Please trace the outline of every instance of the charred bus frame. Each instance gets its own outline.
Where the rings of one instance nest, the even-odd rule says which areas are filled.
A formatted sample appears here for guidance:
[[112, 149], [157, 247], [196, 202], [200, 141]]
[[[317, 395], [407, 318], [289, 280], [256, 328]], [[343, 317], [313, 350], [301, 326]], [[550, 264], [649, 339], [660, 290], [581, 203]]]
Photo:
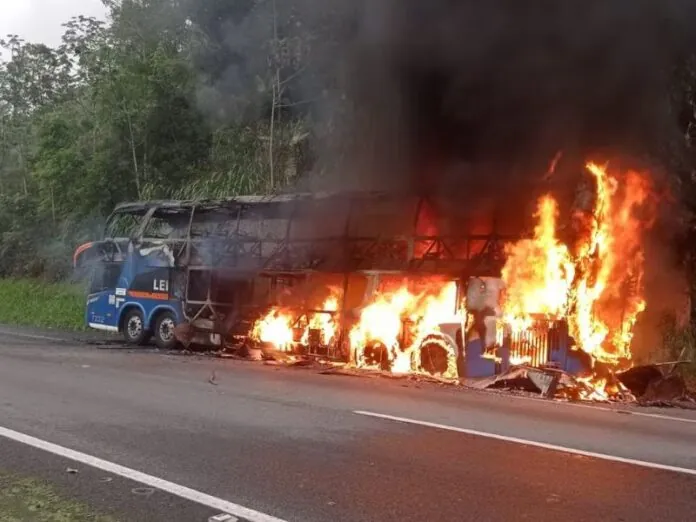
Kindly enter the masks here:
[[[184, 317], [194, 330], [244, 337], [263, 310], [276, 305], [278, 291], [323, 274], [336, 278], [342, 287], [339, 326], [345, 327], [352, 304], [348, 300], [351, 277], [357, 275], [370, 279], [369, 287], [382, 277], [396, 276], [410, 278], [439, 276], [457, 280], [460, 296], [469, 278], [477, 276], [499, 277], [504, 261], [504, 243], [520, 238], [508, 227], [504, 234], [492, 211], [472, 212], [452, 199], [393, 193], [293, 194], [263, 197], [249, 196], [211, 201], [152, 201], [120, 204], [109, 217], [102, 247], [112, 245], [116, 254], [130, 247], [142, 252], [161, 251], [169, 260], [171, 293], [182, 300]], [[132, 234], [125, 238], [109, 232], [119, 217], [136, 216], [140, 221]], [[295, 307], [299, 321], [311, 314], [335, 312], [299, 303]], [[259, 299], [254, 287], [262, 280], [267, 281], [265, 298]], [[346, 358], [340, 339], [329, 355]], [[163, 222], [168, 229], [163, 234], [158, 228]]]

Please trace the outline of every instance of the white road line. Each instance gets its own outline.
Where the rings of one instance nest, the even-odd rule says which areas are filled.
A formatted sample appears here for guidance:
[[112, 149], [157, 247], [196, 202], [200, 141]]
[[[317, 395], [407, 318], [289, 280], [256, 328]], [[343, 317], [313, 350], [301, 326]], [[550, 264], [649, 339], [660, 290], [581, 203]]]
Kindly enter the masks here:
[[535, 441], [480, 431], [407, 418], [388, 415], [366, 411], [355, 410], [353, 413], [360, 415], [427, 427], [462, 433], [487, 438], [561, 452], [594, 458], [668, 471], [696, 476], [696, 469], [684, 468], [662, 464], [593, 452]]
[[33, 339], [50, 341], [57, 342], [69, 342], [71, 340], [54, 337], [39, 335], [20, 333], [2, 330], [0, 330], [0, 335], [7, 335], [16, 337]]
[[688, 418], [671, 416], [653, 413], [649, 413], [623, 409], [614, 409], [605, 407], [585, 405], [572, 403], [566, 403], [571, 406], [587, 408], [624, 415], [637, 416], [671, 421], [696, 424], [696, 419], [692, 419]]
[[556, 405], [560, 407], [567, 406], [607, 412], [651, 418], [680, 422], [696, 424], [696, 419], [686, 418], [653, 413], [641, 412], [628, 409], [624, 409], [612, 408], [588, 404], [575, 403], [571, 402], [555, 401], [542, 398], [513, 395], [508, 395], [504, 396], [500, 395], [506, 399], [510, 398], [522, 400], [535, 401], [539, 403]]
[[18, 442], [28, 445], [119, 476], [135, 481], [166, 492], [184, 499], [209, 507], [215, 510], [243, 518], [253, 522], [286, 522], [283, 520], [239, 505], [172, 482], [80, 452], [51, 443], [10, 429], [0, 427], [0, 436]]

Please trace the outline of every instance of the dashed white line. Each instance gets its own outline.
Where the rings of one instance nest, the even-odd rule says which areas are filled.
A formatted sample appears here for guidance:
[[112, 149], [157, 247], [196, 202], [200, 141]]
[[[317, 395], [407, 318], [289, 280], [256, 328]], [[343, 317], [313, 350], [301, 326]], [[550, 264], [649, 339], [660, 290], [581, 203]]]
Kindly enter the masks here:
[[284, 520], [187, 487], [83, 453], [6, 428], [0, 426], [0, 436], [93, 467], [146, 485], [163, 491], [184, 499], [209, 507], [216, 510], [246, 519], [252, 522], [285, 522]]
[[686, 474], [696, 476], [696, 469], [686, 468], [633, 459], [606, 454], [593, 452], [536, 441], [481, 431], [425, 421], [366, 411], [356, 410], [352, 413], [360, 415], [409, 424], [456, 432], [518, 444], [577, 455], [639, 466], [649, 468]]

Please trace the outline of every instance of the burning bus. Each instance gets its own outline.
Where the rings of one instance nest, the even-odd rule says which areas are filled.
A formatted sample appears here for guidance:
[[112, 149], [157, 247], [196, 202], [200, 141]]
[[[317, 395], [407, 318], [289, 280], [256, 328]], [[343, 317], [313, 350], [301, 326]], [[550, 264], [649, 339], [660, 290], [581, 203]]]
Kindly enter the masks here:
[[[207, 345], [249, 341], [284, 351], [296, 351], [352, 361], [360, 365], [395, 369], [411, 365], [409, 347], [422, 344], [433, 359], [440, 350], [447, 353], [439, 373], [456, 376], [456, 357], [462, 358], [463, 330], [467, 317], [463, 307], [470, 277], [497, 277], [502, 267], [503, 244], [516, 238], [493, 229], [464, 234], [434, 232], [431, 213], [447, 204], [458, 213], [456, 203], [400, 194], [369, 193], [337, 194], [297, 194], [268, 197], [242, 197], [221, 201], [158, 201], [120, 204], [108, 219], [103, 239], [77, 248], [74, 265], [90, 267], [90, 287], [85, 318], [89, 327], [123, 334], [129, 343], [143, 344], [152, 337], [161, 348], [172, 348], [178, 339]], [[461, 215], [464, 231], [473, 229]], [[425, 363], [435, 373], [433, 362]]]
[[649, 203], [648, 178], [632, 171], [611, 176], [605, 167], [589, 163], [586, 170], [594, 188], [589, 206], [572, 212], [573, 242], [559, 239], [559, 203], [549, 194], [538, 199], [532, 234], [522, 235], [524, 219], [491, 208], [463, 206], [455, 198], [393, 193], [288, 194], [269, 197], [241, 197], [218, 201], [156, 201], [120, 204], [109, 218], [103, 240], [80, 246], [75, 255], [75, 265], [90, 267], [90, 288], [85, 319], [90, 327], [124, 334], [129, 343], [146, 343], [152, 336], [159, 347], [172, 349], [178, 342], [223, 345], [324, 357], [362, 368], [375, 368], [394, 373], [422, 373], [451, 379], [496, 375], [515, 365], [552, 366], [568, 371], [590, 370], [597, 362], [619, 366], [630, 360], [631, 337], [637, 316], [643, 311], [641, 231], [647, 223], [643, 212]]

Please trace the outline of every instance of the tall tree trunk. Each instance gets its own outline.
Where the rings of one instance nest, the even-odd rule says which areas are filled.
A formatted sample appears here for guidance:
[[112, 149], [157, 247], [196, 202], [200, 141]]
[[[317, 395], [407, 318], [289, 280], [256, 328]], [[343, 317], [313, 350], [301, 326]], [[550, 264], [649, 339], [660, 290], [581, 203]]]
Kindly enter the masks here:
[[129, 139], [131, 151], [134, 172], [134, 176], [136, 187], [138, 199], [141, 197], [141, 187], [139, 169], [137, 154], [135, 143], [135, 139], [132, 122], [130, 115], [126, 111], [130, 139]]
[[56, 209], [55, 204], [54, 189], [53, 184], [51, 184], [50, 193], [51, 201], [52, 221], [55, 226], [56, 223]]
[[22, 173], [22, 178], [24, 194], [26, 196], [28, 196], [28, 188], [27, 175], [26, 166], [23, 148], [22, 143], [20, 143], [18, 149], [19, 147], [19, 159], [20, 169]]
[[280, 84], [279, 79], [280, 74], [277, 62], [278, 58], [277, 54], [278, 50], [278, 32], [277, 17], [276, 0], [272, 0], [273, 16], [273, 62], [276, 69], [272, 82], [272, 100], [271, 115], [269, 129], [269, 148], [268, 150], [269, 162], [270, 188], [272, 192], [275, 187], [275, 182], [274, 141], [276, 117], [276, 110], [278, 102]]
[[271, 114], [269, 133], [269, 148], [268, 152], [269, 160], [270, 186], [271, 191], [273, 191], [275, 183], [274, 168], [274, 138], [275, 130], [276, 108], [276, 84], [274, 79], [273, 86], [273, 90]]

